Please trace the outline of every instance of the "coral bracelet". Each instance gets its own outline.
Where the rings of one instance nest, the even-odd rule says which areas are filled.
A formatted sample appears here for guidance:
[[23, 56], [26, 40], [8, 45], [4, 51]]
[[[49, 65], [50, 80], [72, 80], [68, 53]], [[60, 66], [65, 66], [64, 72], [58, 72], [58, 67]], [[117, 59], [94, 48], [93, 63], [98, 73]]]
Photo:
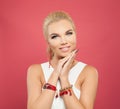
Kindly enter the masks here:
[[48, 83], [45, 83], [43, 87], [43, 89], [49, 89], [55, 91], [56, 91], [56, 87]]

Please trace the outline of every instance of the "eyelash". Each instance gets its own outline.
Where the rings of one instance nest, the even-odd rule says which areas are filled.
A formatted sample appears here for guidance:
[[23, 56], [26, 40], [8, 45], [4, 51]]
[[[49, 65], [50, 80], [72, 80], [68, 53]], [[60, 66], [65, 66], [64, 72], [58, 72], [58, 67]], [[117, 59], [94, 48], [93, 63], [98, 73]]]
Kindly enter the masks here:
[[66, 35], [72, 35], [74, 33], [72, 32], [67, 32]]
[[[66, 35], [72, 35], [74, 33], [72, 32], [67, 32]], [[56, 35], [54, 35], [50, 38], [53, 39], [54, 39], [59, 36]]]
[[50, 38], [53, 39], [57, 37], [57, 35], [55, 35]]

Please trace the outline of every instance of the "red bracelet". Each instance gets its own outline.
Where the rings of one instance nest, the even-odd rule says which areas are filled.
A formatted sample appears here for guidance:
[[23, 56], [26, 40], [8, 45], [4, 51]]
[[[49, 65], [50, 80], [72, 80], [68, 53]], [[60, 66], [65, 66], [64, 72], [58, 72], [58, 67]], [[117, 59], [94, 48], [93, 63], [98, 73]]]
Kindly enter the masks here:
[[72, 94], [71, 90], [72, 86], [71, 84], [69, 87], [66, 87], [62, 89], [60, 89], [59, 95], [61, 96], [69, 94], [70, 97]]
[[43, 87], [43, 89], [49, 89], [55, 91], [56, 91], [56, 87], [48, 83], [46, 83]]
[[62, 91], [58, 94], [61, 96], [69, 94], [70, 97], [72, 94], [71, 90], [69, 89], [67, 90]]

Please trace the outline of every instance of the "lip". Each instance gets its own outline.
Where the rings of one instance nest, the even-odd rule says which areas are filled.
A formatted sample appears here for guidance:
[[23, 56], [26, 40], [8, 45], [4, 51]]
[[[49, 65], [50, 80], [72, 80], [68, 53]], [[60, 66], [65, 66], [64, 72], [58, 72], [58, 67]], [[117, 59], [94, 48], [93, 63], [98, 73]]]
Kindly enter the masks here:
[[60, 47], [59, 49], [64, 52], [70, 51], [69, 50], [70, 46], [63, 46], [65, 47]]

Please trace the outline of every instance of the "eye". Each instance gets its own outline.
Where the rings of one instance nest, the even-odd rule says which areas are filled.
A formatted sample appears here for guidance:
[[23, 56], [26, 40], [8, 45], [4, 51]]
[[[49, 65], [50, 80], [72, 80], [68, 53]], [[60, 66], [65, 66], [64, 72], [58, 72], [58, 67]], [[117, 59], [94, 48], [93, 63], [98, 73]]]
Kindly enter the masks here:
[[52, 34], [51, 39], [54, 39], [58, 37], [58, 35], [53, 35]]
[[65, 34], [67, 35], [72, 35], [73, 33], [74, 32], [70, 31]]

